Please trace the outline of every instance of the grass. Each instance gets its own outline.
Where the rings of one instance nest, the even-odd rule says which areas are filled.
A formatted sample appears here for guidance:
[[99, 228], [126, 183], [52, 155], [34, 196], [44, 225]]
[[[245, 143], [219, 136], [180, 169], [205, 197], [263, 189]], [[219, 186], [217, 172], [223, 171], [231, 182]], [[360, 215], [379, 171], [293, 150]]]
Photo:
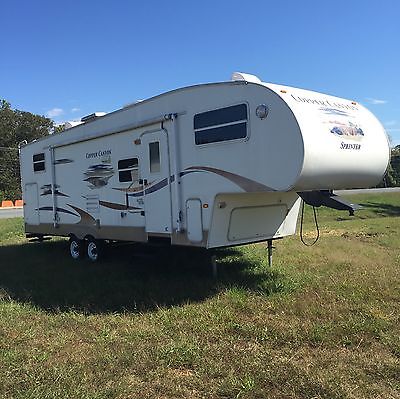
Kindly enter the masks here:
[[[400, 398], [400, 236], [400, 193], [348, 197], [364, 206], [354, 218], [328, 209], [318, 210], [322, 237], [314, 247], [304, 247], [296, 236], [275, 242], [274, 266], [268, 269], [265, 245], [257, 244], [218, 251], [218, 280], [212, 277], [207, 254], [200, 251], [144, 248], [140, 246], [125, 245], [110, 249], [105, 262], [97, 265], [69, 260], [65, 239], [56, 239], [42, 243], [26, 243], [21, 219], [0, 220], [0, 397], [7, 398], [327, 398]], [[314, 235], [311, 213], [305, 215], [306, 240]]]

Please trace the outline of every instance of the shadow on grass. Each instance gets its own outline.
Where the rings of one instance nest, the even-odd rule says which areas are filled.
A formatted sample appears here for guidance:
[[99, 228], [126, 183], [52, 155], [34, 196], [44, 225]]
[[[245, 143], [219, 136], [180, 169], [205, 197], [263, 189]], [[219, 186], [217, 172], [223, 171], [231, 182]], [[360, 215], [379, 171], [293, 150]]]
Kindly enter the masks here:
[[363, 208], [368, 209], [373, 212], [379, 216], [384, 217], [389, 217], [400, 216], [400, 206], [397, 206], [389, 204], [374, 202], [370, 202], [366, 203], [362, 203], [360, 204]]
[[226, 249], [217, 251], [218, 267], [218, 278], [213, 277], [209, 254], [205, 251], [176, 248], [162, 248], [134, 245], [121, 245], [107, 248], [104, 262], [93, 264], [86, 260], [76, 261], [69, 258], [67, 250], [67, 243], [63, 241], [50, 241], [41, 243], [30, 243], [0, 247], [0, 299], [10, 298], [22, 303], [30, 303], [48, 312], [53, 312], [73, 310], [90, 314], [129, 311], [145, 312], [159, 307], [172, 306], [204, 300], [228, 288], [238, 288], [268, 294], [285, 290], [282, 276], [275, 271], [266, 270], [261, 273], [254, 270], [255, 266], [244, 257], [239, 249]]

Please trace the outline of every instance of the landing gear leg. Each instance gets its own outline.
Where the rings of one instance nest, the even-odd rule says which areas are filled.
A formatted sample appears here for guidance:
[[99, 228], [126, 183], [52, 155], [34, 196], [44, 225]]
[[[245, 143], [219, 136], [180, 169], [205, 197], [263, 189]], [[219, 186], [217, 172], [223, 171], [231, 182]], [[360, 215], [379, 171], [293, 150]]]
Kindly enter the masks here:
[[210, 261], [212, 269], [212, 274], [214, 276], [212, 277], [216, 279], [218, 275], [218, 270], [217, 268], [216, 255], [212, 253], [211, 252]]
[[268, 258], [268, 263], [269, 267], [272, 267], [272, 254], [273, 250], [272, 241], [271, 239], [267, 241]]

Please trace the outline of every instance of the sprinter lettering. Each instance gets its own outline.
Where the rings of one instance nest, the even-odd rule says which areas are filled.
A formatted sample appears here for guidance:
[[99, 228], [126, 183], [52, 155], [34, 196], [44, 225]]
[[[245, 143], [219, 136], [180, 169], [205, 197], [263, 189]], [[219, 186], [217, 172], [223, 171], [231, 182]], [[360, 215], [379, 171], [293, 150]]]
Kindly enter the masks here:
[[360, 150], [361, 146], [360, 144], [348, 143], [341, 142], [341, 144], [340, 148], [343, 149], [349, 149]]

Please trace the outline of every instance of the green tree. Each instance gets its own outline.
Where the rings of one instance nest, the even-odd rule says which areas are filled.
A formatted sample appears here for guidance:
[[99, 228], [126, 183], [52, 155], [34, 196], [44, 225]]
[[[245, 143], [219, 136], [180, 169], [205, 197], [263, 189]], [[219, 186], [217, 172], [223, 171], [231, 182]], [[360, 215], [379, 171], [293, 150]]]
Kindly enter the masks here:
[[396, 187], [400, 186], [400, 145], [395, 146], [397, 147], [392, 148], [391, 153], [391, 158], [390, 163], [388, 167], [387, 172], [382, 182], [378, 187]]
[[13, 200], [21, 198], [20, 177], [18, 150], [18, 145], [25, 140], [28, 142], [46, 136], [54, 129], [54, 125], [53, 121], [43, 116], [33, 114], [28, 112], [12, 109], [10, 103], [3, 99], [0, 102], [0, 199], [9, 199]]

